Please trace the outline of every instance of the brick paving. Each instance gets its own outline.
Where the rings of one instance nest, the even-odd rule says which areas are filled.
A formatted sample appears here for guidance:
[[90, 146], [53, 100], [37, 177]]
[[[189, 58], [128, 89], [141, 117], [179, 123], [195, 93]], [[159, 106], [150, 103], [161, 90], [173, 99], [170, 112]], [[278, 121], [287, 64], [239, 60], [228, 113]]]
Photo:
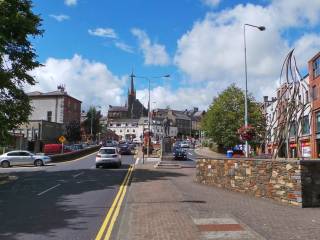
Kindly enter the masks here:
[[[156, 169], [150, 164], [136, 166], [135, 171], [122, 214], [118, 233], [114, 239], [123, 240], [167, 240], [226, 239], [273, 239], [277, 240], [290, 239], [320, 239], [320, 209], [302, 208], [284, 205], [272, 200], [257, 198], [248, 195], [214, 187], [198, 184], [193, 181], [195, 176], [195, 169], [190, 168], [174, 169]], [[198, 225], [207, 225], [207, 229]]]

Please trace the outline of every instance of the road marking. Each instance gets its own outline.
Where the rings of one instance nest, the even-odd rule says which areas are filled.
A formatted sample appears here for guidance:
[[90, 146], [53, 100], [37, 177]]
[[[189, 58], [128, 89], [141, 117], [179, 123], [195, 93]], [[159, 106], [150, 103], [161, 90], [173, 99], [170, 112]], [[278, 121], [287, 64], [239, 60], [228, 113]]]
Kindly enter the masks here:
[[75, 175], [72, 176], [75, 178], [85, 173], [83, 172], [81, 172]]
[[129, 168], [124, 180], [120, 186], [119, 190], [113, 202], [111, 207], [108, 212], [106, 217], [102, 224], [98, 233], [95, 239], [96, 240], [101, 240], [102, 237], [104, 233], [110, 219], [120, 198], [123, 191], [124, 187], [127, 183], [127, 181], [131, 172], [133, 168], [132, 165]]
[[193, 154], [189, 152], [187, 153], [192, 156]]
[[96, 152], [92, 153], [76, 159], [68, 161], [60, 162], [61, 163], [57, 162], [54, 162], [54, 163], [59, 165], [60, 164], [65, 164], [75, 162], [83, 159], [92, 155], [93, 155], [97, 154], [98, 150]]
[[125, 195], [127, 190], [128, 184], [128, 183], [130, 180], [131, 175], [132, 173], [132, 169], [133, 169], [132, 167], [129, 171], [130, 173], [126, 183], [125, 183], [122, 195], [117, 205], [117, 207], [111, 220], [110, 225], [108, 229], [105, 237], [104, 240], [109, 240], [115, 223], [120, 211], [121, 206]]
[[40, 196], [49, 191], [61, 185], [62, 184], [58, 184], [42, 192], [37, 194], [37, 196]]
[[140, 158], [137, 158], [135, 162], [135, 165], [138, 165], [139, 163]]

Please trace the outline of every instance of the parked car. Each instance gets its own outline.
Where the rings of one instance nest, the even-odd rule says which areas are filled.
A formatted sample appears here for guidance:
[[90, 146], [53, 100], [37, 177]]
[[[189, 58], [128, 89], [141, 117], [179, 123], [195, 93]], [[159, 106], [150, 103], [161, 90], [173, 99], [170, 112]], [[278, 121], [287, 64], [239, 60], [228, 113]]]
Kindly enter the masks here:
[[36, 166], [42, 166], [51, 161], [51, 158], [45, 155], [37, 155], [32, 153], [28, 151], [16, 150], [18, 151], [11, 151], [4, 154], [0, 155], [0, 165], [4, 168], [16, 165], [19, 165], [32, 164]]
[[184, 141], [180, 143], [181, 148], [189, 148], [190, 147], [188, 143], [189, 142]]
[[76, 151], [84, 149], [82, 144], [75, 144], [71, 146], [71, 149], [74, 151]]
[[132, 155], [131, 150], [128, 144], [124, 143], [125, 144], [121, 143], [123, 144], [119, 144], [118, 147], [119, 154], [124, 155], [131, 155], [131, 153]]
[[105, 147], [116, 147], [116, 143], [112, 140], [106, 140], [104, 144], [102, 145]]
[[187, 160], [187, 153], [185, 149], [181, 148], [176, 148], [174, 151], [173, 156], [174, 154], [174, 160]]
[[133, 138], [133, 143], [139, 144], [143, 143], [142, 142], [140, 138], [135, 138], [134, 140]]
[[111, 165], [117, 165], [119, 168], [122, 164], [121, 159], [118, 153], [117, 148], [113, 147], [101, 147], [99, 151], [96, 156], [96, 168], [99, 168], [100, 166]]
[[[44, 153], [47, 154], [60, 154], [62, 151], [62, 144], [45, 144], [44, 147]], [[69, 146], [68, 145], [64, 145], [64, 150], [63, 152], [65, 153], [73, 151], [71, 150], [73, 149]]]

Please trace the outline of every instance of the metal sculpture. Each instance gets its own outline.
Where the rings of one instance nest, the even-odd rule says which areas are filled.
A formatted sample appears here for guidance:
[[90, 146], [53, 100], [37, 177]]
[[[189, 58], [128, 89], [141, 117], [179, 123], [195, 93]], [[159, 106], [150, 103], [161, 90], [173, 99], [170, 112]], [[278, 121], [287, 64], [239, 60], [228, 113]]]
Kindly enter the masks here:
[[[311, 124], [311, 111], [309, 99], [309, 84], [302, 78], [297, 66], [296, 59], [293, 53], [294, 49], [293, 48], [287, 55], [282, 66], [280, 76], [280, 86], [277, 92], [277, 98], [273, 105], [272, 113], [267, 116], [267, 123], [266, 140], [267, 144], [272, 145], [272, 158], [284, 157], [289, 158], [290, 156], [290, 140], [295, 142], [297, 151], [296, 156], [302, 156], [301, 140], [304, 124]], [[305, 116], [308, 116], [307, 123]]]

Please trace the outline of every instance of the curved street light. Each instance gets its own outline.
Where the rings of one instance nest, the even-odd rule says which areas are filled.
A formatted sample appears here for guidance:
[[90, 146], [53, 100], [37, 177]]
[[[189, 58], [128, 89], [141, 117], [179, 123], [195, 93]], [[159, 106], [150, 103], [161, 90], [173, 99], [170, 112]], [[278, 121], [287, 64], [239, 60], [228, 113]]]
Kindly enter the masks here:
[[[244, 46], [245, 64], [245, 128], [249, 127], [248, 126], [248, 103], [247, 96], [248, 92], [247, 87], [247, 64], [246, 47], [246, 26], [247, 26], [251, 27], [256, 28], [261, 31], [263, 31], [266, 29], [265, 26], [258, 26], [250, 24], [244, 24], [243, 28], [244, 34]], [[247, 159], [248, 157], [248, 153], [249, 149], [248, 146], [248, 142], [246, 139], [245, 144], [245, 155]]]

